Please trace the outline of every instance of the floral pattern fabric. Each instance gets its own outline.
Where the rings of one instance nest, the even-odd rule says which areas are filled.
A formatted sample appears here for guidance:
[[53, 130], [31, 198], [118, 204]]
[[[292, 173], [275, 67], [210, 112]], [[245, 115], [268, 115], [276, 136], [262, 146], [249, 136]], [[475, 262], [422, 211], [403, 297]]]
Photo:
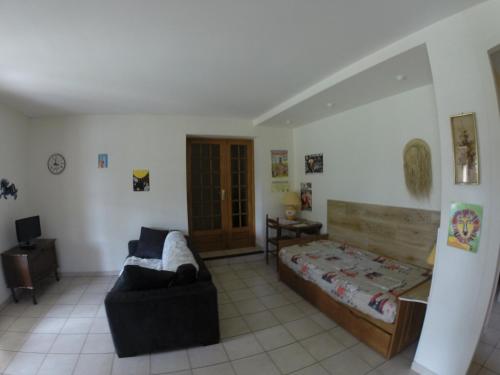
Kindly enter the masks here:
[[279, 255], [282, 262], [303, 278], [316, 284], [335, 299], [377, 319], [392, 324], [395, 320], [397, 309], [397, 297], [431, 277], [430, 272], [426, 269], [404, 263], [373, 253], [343, 244], [327, 240], [321, 240], [299, 245], [282, 248]]

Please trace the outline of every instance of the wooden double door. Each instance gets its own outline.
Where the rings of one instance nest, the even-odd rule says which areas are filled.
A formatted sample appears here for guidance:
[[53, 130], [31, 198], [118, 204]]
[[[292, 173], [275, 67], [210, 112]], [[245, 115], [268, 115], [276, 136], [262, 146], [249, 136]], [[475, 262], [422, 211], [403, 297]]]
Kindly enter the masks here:
[[255, 246], [254, 189], [253, 141], [244, 139], [187, 138], [187, 163], [188, 209], [189, 231], [193, 247], [200, 251], [210, 251]]

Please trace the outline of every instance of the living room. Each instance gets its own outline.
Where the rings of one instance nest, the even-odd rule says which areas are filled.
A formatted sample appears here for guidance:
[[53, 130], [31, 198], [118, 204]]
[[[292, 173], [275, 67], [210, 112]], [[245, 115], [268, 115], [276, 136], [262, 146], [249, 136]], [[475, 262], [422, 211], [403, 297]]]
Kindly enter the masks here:
[[[0, 244], [2, 252], [18, 245], [15, 221], [39, 215], [41, 238], [54, 238], [60, 282], [51, 275], [41, 283], [35, 306], [28, 291], [16, 291], [20, 302], [14, 303], [6, 283], [0, 290], [0, 372], [7, 374], [126, 374], [292, 373], [301, 374], [356, 373], [499, 374], [500, 311], [494, 300], [498, 277], [500, 173], [496, 167], [500, 137], [498, 100], [492, 66], [500, 39], [500, 1], [444, 1], [439, 4], [382, 3], [346, 5], [336, 1], [301, 4], [277, 0], [266, 4], [238, 1], [150, 3], [128, 2], [65, 4], [57, 1], [3, 2], [0, 6], [0, 109], [0, 178], [7, 180], [0, 203]], [[312, 208], [297, 213], [298, 217], [321, 224], [321, 234], [331, 236], [330, 202], [334, 200], [441, 213], [433, 237], [437, 250], [425, 317], [418, 340], [394, 356], [381, 355], [372, 346], [288, 284], [276, 270], [282, 255], [265, 260], [267, 216], [284, 217], [284, 191], [298, 192], [305, 181], [312, 186]], [[129, 253], [129, 241], [140, 239], [142, 227], [180, 231], [196, 240], [194, 248], [202, 257], [217, 291], [220, 343], [200, 347], [192, 345], [121, 358], [116, 353], [103, 300], [114, 285]], [[215, 237], [195, 237], [189, 139], [211, 142], [251, 141], [254, 161], [248, 165], [253, 191], [249, 213], [249, 246], [242, 246], [250, 255], [211, 258], [204, 248]], [[481, 178], [475, 183], [457, 184], [450, 116], [475, 113]], [[475, 253], [460, 251], [447, 244], [451, 203], [464, 202], [482, 206], [481, 240]], [[430, 151], [431, 187], [424, 199], [412, 195], [405, 184], [403, 149], [414, 138], [425, 140]], [[88, 328], [68, 334], [75, 349], [68, 352], [60, 349], [69, 319], [87, 319]], [[287, 176], [273, 177], [271, 153], [287, 150]], [[321, 154], [323, 172], [310, 174], [304, 168], [304, 156]], [[134, 172], [147, 170], [147, 189], [134, 190]], [[44, 332], [39, 326], [43, 319], [61, 319], [60, 326]], [[63, 157], [64, 170], [52, 172], [54, 154]], [[229, 184], [221, 190], [218, 202], [234, 195]], [[278, 344], [266, 336], [280, 333], [288, 339]], [[77, 305], [96, 305], [88, 317]], [[101, 339], [107, 343], [102, 350], [91, 350]], [[312, 343], [321, 343], [329, 349], [320, 353]], [[39, 340], [39, 348], [27, 344]]]

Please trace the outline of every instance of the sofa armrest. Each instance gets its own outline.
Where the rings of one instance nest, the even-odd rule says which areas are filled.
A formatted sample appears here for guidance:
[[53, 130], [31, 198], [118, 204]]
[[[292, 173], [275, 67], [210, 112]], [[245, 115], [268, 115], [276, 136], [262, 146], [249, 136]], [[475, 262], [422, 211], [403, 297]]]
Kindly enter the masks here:
[[129, 256], [134, 256], [137, 250], [138, 246], [139, 240], [132, 240], [128, 242], [128, 246]]

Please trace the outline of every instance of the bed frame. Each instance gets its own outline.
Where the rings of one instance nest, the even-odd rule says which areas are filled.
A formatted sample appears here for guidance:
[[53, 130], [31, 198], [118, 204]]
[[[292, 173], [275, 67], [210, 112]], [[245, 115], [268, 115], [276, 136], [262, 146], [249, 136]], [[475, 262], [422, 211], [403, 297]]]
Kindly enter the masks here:
[[[427, 268], [426, 258], [436, 240], [441, 213], [434, 211], [395, 207], [349, 202], [328, 200], [328, 237], [338, 242], [346, 242], [351, 245], [408, 263]], [[388, 359], [398, 353], [418, 339], [425, 315], [426, 304], [398, 300], [398, 308], [395, 322], [390, 324], [374, 318], [335, 300], [315, 284], [302, 278], [280, 261], [278, 256], [278, 270], [280, 279], [353, 335]], [[294, 244], [309, 242], [326, 236], [313, 238], [289, 240], [282, 247]], [[404, 294], [409, 293], [423, 284], [419, 284]]]

